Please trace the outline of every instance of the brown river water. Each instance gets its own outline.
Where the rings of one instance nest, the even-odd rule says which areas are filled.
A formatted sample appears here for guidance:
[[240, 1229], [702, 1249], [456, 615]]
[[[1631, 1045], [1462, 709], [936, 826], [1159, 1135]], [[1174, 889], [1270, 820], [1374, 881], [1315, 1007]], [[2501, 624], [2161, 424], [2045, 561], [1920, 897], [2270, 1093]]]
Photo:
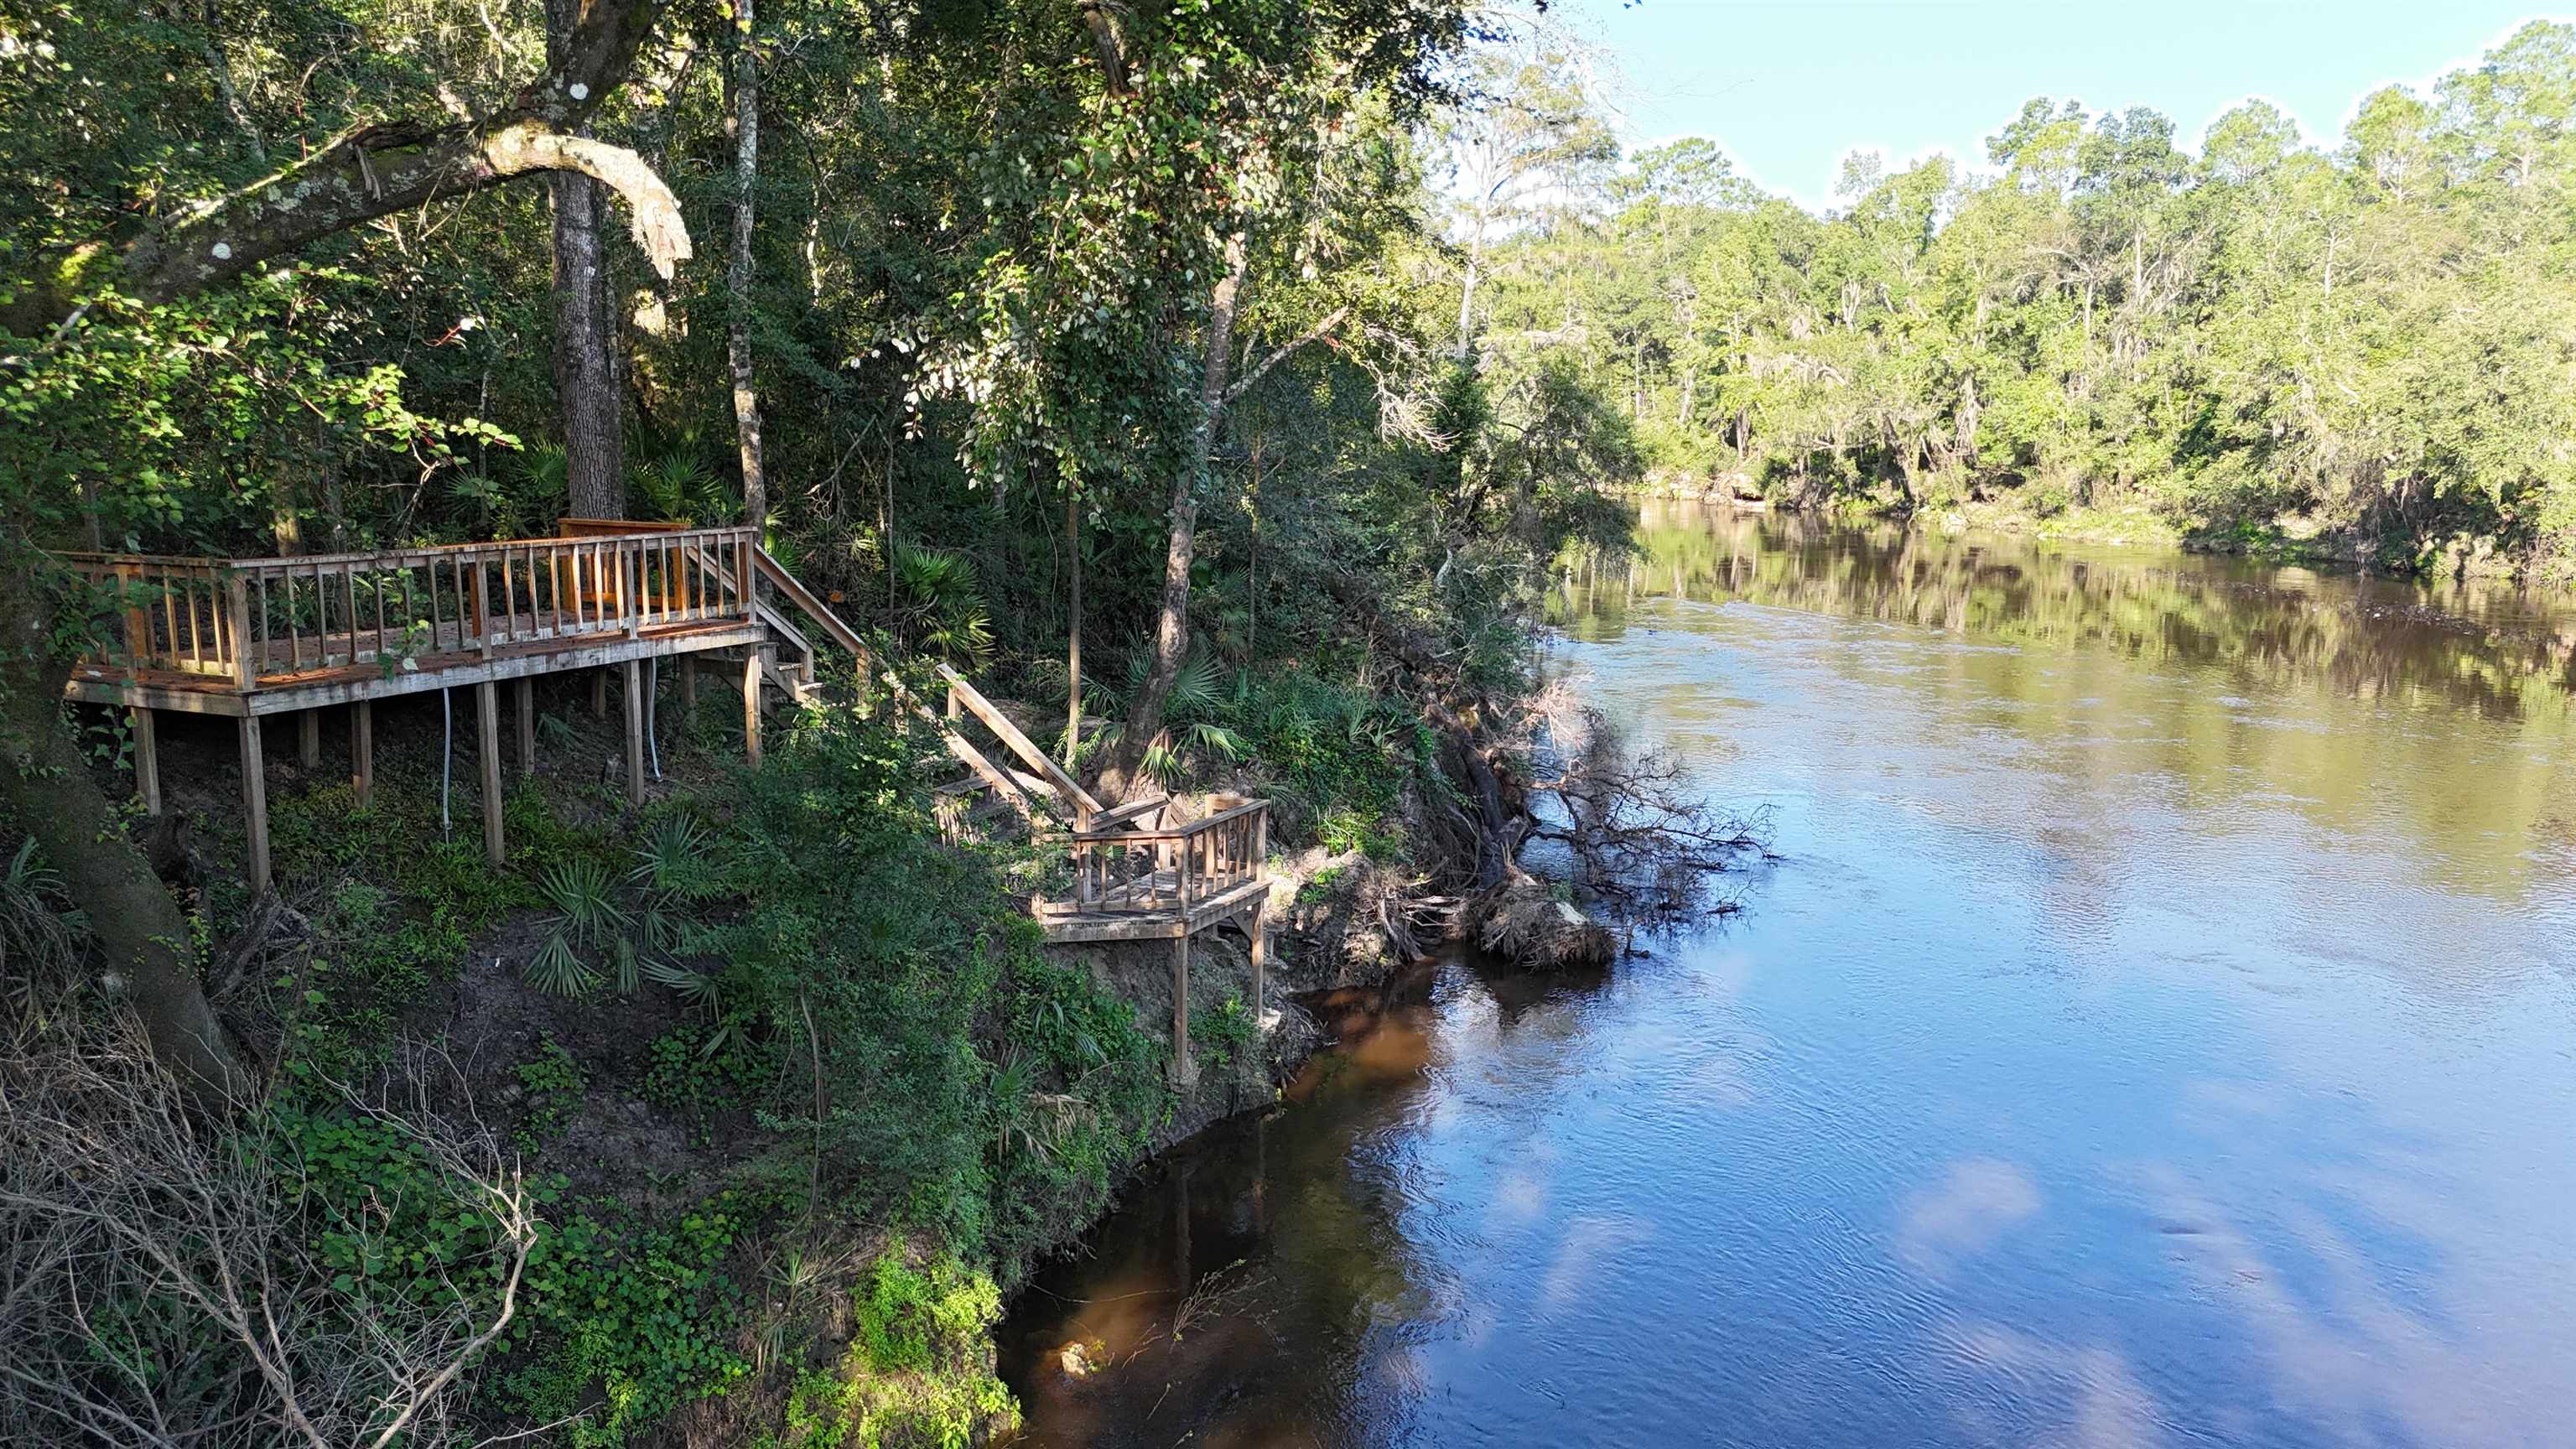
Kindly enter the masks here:
[[[1321, 1004], [1343, 1034], [1268, 1114], [1227, 1124], [1155, 1169], [1076, 1253], [1042, 1271], [1003, 1326], [1004, 1369], [1025, 1405], [1028, 1445], [2576, 1446], [2576, 604], [2508, 589], [2442, 590], [2193, 556], [1841, 529], [1793, 519], [1648, 505], [1636, 566], [1562, 581], [1559, 662], [1603, 709], [1681, 753], [1716, 799], [1773, 809], [1778, 862], [1742, 874], [1740, 916], [1637, 938], [1644, 953], [1582, 978], [1528, 978], [1461, 958], [1429, 963], [1377, 996]], [[1087, 1341], [1109, 1367], [1072, 1382], [1047, 1361], [1067, 1341]]]

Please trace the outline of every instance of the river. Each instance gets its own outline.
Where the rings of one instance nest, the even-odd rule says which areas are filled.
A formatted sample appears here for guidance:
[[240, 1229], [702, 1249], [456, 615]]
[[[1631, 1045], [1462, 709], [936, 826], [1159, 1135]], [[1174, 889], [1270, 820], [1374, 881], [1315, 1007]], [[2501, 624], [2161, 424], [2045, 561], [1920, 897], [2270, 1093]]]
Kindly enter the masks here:
[[[1565, 579], [1560, 662], [1604, 709], [1681, 753], [1717, 799], [1772, 808], [1777, 861], [1739, 877], [1740, 915], [1638, 940], [1645, 953], [1583, 979], [1530, 979], [1457, 958], [1424, 966], [1377, 999], [1331, 1003], [1345, 1033], [1267, 1116], [1226, 1125], [1139, 1183], [1078, 1256], [1044, 1270], [1004, 1326], [1004, 1360], [1037, 1445], [2565, 1445], [2576, 1442], [2576, 736], [2569, 705], [2576, 611], [2511, 590], [2445, 591], [2194, 556], [1834, 528], [1800, 520], [1648, 505], [1635, 569]], [[1091, 1341], [1112, 1367], [1071, 1383], [1042, 1359], [1067, 1340]]]

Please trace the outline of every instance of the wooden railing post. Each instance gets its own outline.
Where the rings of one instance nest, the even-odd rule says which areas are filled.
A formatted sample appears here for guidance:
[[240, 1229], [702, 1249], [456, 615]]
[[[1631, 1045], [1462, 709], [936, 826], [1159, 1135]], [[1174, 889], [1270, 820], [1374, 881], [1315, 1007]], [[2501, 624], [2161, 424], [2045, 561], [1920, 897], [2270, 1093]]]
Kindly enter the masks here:
[[627, 622], [627, 634], [630, 639], [638, 636], [651, 611], [653, 588], [649, 575], [648, 556], [649, 543], [641, 540], [630, 540], [622, 545], [623, 561], [620, 568], [629, 581], [629, 616]]
[[140, 570], [136, 565], [120, 564], [115, 570], [119, 593], [124, 606], [124, 632], [128, 668], [149, 668], [151, 660], [150, 629], [147, 613], [133, 599], [140, 586]]
[[246, 578], [236, 571], [225, 582], [228, 627], [231, 637], [233, 671], [236, 684], [245, 693], [256, 684], [257, 670], [254, 656], [257, 651], [253, 637]]

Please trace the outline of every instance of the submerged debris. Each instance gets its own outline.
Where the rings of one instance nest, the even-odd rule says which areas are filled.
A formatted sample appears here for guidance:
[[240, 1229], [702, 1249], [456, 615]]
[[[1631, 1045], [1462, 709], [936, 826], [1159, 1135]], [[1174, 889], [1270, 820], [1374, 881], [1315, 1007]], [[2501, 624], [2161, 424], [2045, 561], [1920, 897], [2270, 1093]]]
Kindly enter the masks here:
[[1470, 914], [1477, 921], [1476, 940], [1481, 948], [1525, 968], [1554, 968], [1608, 964], [1615, 954], [1616, 942], [1609, 929], [1563, 898], [1558, 887], [1517, 871], [1511, 879], [1481, 896]]

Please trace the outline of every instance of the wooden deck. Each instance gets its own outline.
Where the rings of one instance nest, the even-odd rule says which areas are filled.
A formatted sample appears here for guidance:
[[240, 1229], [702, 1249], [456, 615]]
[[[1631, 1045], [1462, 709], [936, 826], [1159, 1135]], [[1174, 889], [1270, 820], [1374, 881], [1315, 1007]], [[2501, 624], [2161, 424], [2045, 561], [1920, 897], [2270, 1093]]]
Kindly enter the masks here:
[[[517, 764], [524, 775], [536, 770], [533, 681], [540, 674], [593, 671], [595, 708], [603, 705], [607, 672], [623, 676], [628, 798], [643, 800], [652, 688], [647, 674], [665, 657], [681, 660], [682, 698], [694, 706], [697, 656], [724, 650], [740, 674], [747, 756], [759, 763], [763, 669], [800, 699], [813, 687], [815, 650], [783, 610], [789, 607], [865, 663], [867, 644], [759, 546], [753, 530], [567, 518], [554, 538], [285, 558], [218, 558], [70, 553], [62, 558], [94, 586], [105, 645], [76, 663], [64, 689], [69, 700], [128, 709], [133, 723], [137, 781], [147, 812], [161, 810], [153, 716], [163, 710], [234, 718], [239, 728], [250, 884], [269, 890], [263, 725], [280, 715], [296, 715], [304, 764], [318, 766], [321, 712], [348, 710], [353, 783], [363, 802], [373, 780], [372, 704], [431, 690], [474, 689], [485, 849], [496, 866], [503, 861], [501, 684], [513, 684]], [[934, 730], [968, 777], [939, 793], [942, 828], [961, 839], [979, 813], [1008, 808], [1038, 837], [1065, 845], [1073, 882], [1064, 896], [1030, 902], [1050, 943], [1173, 942], [1175, 1078], [1190, 1076], [1188, 977], [1192, 937], [1231, 924], [1251, 938], [1255, 1009], [1264, 989], [1268, 802], [1235, 802], [1199, 820], [1167, 826], [1162, 796], [1106, 807], [966, 680], [941, 665], [946, 710], [937, 714], [886, 675], [899, 707]], [[979, 725], [1001, 748], [988, 753], [964, 733]]]
[[[513, 683], [520, 771], [535, 771], [533, 680], [542, 674], [597, 670], [594, 703], [604, 702], [607, 671], [624, 678], [628, 797], [644, 797], [649, 668], [719, 650], [739, 652], [748, 754], [759, 756], [761, 664], [782, 621], [761, 603], [751, 581], [777, 569], [748, 528], [693, 529], [619, 521], [568, 520], [555, 538], [298, 557], [212, 558], [101, 554], [62, 556], [97, 591], [107, 644], [75, 663], [64, 688], [69, 699], [130, 710], [139, 789], [149, 813], [161, 809], [153, 715], [162, 710], [230, 717], [239, 722], [250, 884], [269, 889], [263, 722], [284, 713], [298, 716], [301, 755], [308, 768], [318, 763], [321, 710], [348, 708], [354, 785], [362, 801], [373, 785], [372, 705], [379, 700], [467, 686], [475, 689], [486, 851], [496, 865], [504, 859], [499, 685]], [[682, 669], [683, 700], [694, 701], [695, 668]]]
[[1052, 944], [1171, 941], [1174, 979], [1174, 1081], [1185, 1086], [1195, 1073], [1189, 1043], [1189, 976], [1193, 937], [1232, 924], [1248, 938], [1252, 966], [1251, 1003], [1257, 1014], [1263, 1007], [1268, 941], [1263, 919], [1271, 888], [1266, 872], [1269, 801], [1245, 799], [1199, 819], [1167, 827], [1160, 823], [1165, 803], [1158, 798], [1098, 813], [1092, 828], [1075, 831], [1066, 841], [1074, 881], [1068, 894], [1034, 900], [1031, 908]]
[[67, 693], [85, 701], [236, 716], [273, 713], [762, 641], [769, 627], [747, 582], [760, 552], [749, 528], [685, 529], [649, 524], [566, 520], [566, 534], [546, 539], [284, 558], [223, 559], [101, 554], [62, 556], [107, 599], [109, 647], [75, 667]]
[[73, 670], [65, 696], [76, 701], [225, 716], [266, 715], [386, 698], [492, 680], [497, 682], [574, 669], [616, 666], [632, 660], [758, 645], [768, 640], [768, 630], [756, 623], [725, 620], [640, 627], [633, 635], [599, 638], [537, 639], [483, 646], [462, 638], [463, 628], [450, 623], [401, 660], [386, 661], [358, 647], [360, 638], [344, 632], [321, 638], [339, 658], [358, 653], [358, 662], [297, 667], [272, 651], [255, 685], [246, 691], [233, 681], [190, 671], [84, 661]]

